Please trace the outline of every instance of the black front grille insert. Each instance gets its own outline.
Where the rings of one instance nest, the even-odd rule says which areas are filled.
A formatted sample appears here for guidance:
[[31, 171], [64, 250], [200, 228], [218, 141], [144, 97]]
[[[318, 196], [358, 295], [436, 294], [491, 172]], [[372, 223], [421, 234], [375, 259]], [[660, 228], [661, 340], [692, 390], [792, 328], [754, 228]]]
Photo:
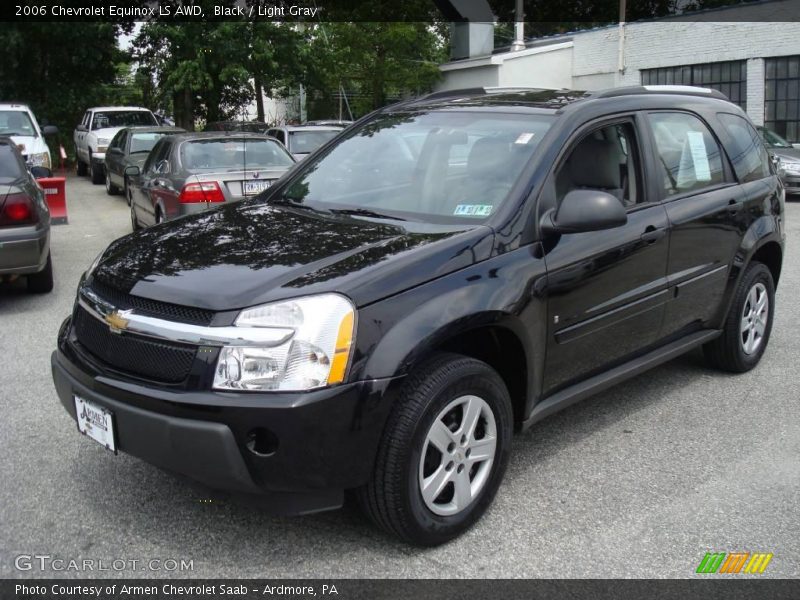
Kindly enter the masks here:
[[207, 326], [212, 322], [215, 313], [211, 311], [148, 299], [126, 293], [113, 288], [94, 278], [90, 287], [92, 291], [119, 310], [135, 309], [136, 313], [158, 318], [192, 324]]
[[114, 369], [134, 376], [167, 383], [178, 383], [184, 381], [188, 375], [196, 354], [196, 348], [188, 345], [157, 341], [124, 333], [120, 334], [112, 333], [109, 327], [90, 314], [83, 307], [78, 307], [73, 322], [73, 327], [77, 340], [84, 349], [101, 362]]

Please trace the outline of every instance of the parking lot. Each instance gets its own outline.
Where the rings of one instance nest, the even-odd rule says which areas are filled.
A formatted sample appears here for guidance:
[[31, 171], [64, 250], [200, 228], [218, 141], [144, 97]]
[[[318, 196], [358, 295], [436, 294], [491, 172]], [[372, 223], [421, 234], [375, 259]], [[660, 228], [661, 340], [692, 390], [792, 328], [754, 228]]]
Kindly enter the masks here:
[[478, 525], [458, 540], [437, 549], [419, 550], [392, 540], [368, 524], [355, 508], [300, 518], [273, 518], [252, 507], [213, 498], [138, 460], [122, 454], [116, 457], [80, 435], [60, 404], [52, 385], [49, 362], [60, 322], [70, 312], [79, 275], [110, 241], [131, 231], [128, 208], [121, 196], [111, 197], [84, 178], [71, 177], [67, 186], [70, 225], [53, 227], [52, 252], [56, 282], [52, 295], [30, 296], [20, 284], [0, 286], [0, 386], [2, 401], [0, 469], [0, 577], [90, 576], [89, 572], [15, 569], [15, 556], [39, 554], [62, 559], [193, 561], [193, 570], [178, 573], [128, 568], [101, 575], [215, 577], [466, 577], [691, 577], [706, 552], [766, 551], [775, 554], [763, 577], [800, 577], [800, 378], [796, 375], [800, 353], [800, 251], [795, 241], [800, 231], [800, 202], [787, 202], [788, 243], [777, 298], [777, 313], [768, 351], [758, 368], [746, 374], [732, 377], [706, 368], [699, 352], [682, 357], [545, 420], [515, 439], [509, 471], [492, 509]]

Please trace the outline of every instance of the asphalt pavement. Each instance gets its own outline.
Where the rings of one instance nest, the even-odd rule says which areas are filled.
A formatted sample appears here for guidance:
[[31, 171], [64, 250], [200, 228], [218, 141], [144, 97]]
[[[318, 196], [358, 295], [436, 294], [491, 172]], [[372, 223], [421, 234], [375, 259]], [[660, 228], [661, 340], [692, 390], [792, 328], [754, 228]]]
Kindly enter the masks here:
[[[212, 498], [181, 480], [124, 454], [115, 456], [80, 434], [58, 401], [52, 382], [49, 362], [60, 323], [70, 312], [79, 276], [110, 241], [130, 231], [129, 211], [121, 196], [111, 197], [84, 178], [69, 178], [67, 189], [70, 224], [52, 228], [52, 252], [56, 284], [51, 295], [29, 296], [19, 284], [0, 287], [0, 577], [62, 577], [111, 576], [391, 578], [438, 577], [474, 578], [493, 577], [692, 577], [705, 552], [768, 551], [775, 555], [762, 577], [800, 577], [800, 311], [796, 305], [800, 294], [800, 200], [787, 203], [788, 244], [777, 296], [777, 313], [768, 350], [759, 367], [746, 374], [734, 376], [706, 368], [699, 352], [684, 356], [553, 416], [515, 438], [509, 470], [493, 506], [480, 523], [461, 538], [439, 548], [421, 550], [398, 543], [371, 526], [355, 508], [299, 518], [273, 518], [252, 507]], [[72, 569], [69, 560], [90, 560], [93, 570]], [[191, 562], [191, 570], [179, 571], [170, 560]]]

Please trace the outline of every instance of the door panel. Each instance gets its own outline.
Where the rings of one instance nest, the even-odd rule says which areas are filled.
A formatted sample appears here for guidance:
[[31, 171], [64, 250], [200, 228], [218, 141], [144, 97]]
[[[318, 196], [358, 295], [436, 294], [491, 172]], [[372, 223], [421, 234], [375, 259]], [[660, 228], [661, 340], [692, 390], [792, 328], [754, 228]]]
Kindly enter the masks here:
[[[668, 247], [666, 211], [662, 205], [656, 204], [629, 213], [627, 225], [604, 231], [562, 235], [555, 245], [545, 256], [548, 272], [548, 313], [549, 333], [544, 385], [546, 393], [618, 360], [655, 341], [662, 324], [664, 306], [668, 297], [666, 289], [666, 264]], [[655, 231], [662, 232], [661, 236], [646, 236]]]

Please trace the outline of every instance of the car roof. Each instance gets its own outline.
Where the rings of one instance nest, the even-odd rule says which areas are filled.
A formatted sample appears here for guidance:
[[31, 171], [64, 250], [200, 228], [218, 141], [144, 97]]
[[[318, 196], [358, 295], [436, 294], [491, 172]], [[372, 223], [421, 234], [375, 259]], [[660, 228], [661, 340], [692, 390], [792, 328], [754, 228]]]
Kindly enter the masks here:
[[96, 107], [92, 107], [85, 109], [88, 111], [101, 111], [108, 112], [128, 110], [131, 111], [142, 111], [153, 112], [148, 109], [144, 107], [134, 106], [98, 106]]
[[124, 130], [146, 133], [155, 133], [159, 132], [172, 133], [182, 133], [186, 131], [185, 129], [177, 127], [171, 126], [132, 126], [128, 127], [125, 127]]
[[176, 133], [168, 137], [177, 141], [187, 141], [209, 139], [224, 139], [228, 138], [235, 139], [245, 138], [252, 139], [260, 139], [276, 141], [274, 137], [262, 133], [242, 131], [204, 131], [202, 132], [190, 132]]
[[0, 109], [13, 109], [26, 110], [32, 112], [28, 105], [21, 103], [11, 102], [6, 103], [0, 103]]
[[[559, 90], [530, 88], [474, 88], [436, 92], [422, 97], [401, 102], [386, 108], [387, 112], [465, 108], [503, 108], [505, 112], [561, 112], [574, 105], [585, 104], [595, 101], [610, 101], [614, 99], [641, 99], [658, 97], [662, 103], [677, 106], [687, 101], [730, 101], [722, 94], [714, 89], [688, 86], [633, 86], [614, 88], [590, 92], [564, 89]], [[642, 104], [653, 104], [649, 101]]]
[[276, 127], [272, 129], [282, 129], [290, 132], [297, 131], [341, 131], [343, 127], [331, 125], [283, 125], [285, 126]]

